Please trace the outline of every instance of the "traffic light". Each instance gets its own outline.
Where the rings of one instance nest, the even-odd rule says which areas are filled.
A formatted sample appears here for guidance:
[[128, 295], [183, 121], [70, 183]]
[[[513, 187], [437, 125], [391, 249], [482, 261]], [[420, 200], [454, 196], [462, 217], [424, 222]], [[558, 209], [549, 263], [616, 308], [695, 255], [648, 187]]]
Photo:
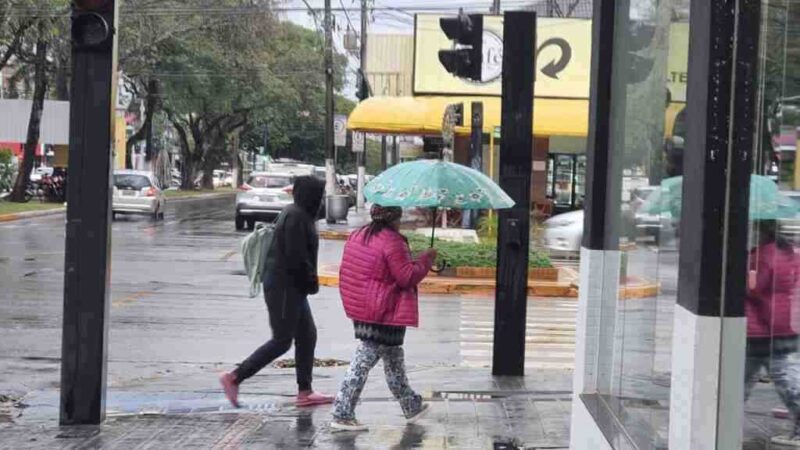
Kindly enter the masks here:
[[440, 19], [440, 26], [445, 35], [451, 40], [455, 41], [454, 48], [450, 50], [440, 50], [438, 54], [440, 62], [448, 72], [458, 77], [478, 81], [482, 81], [482, 70], [483, 16], [479, 14], [467, 15], [460, 11], [458, 17], [446, 17]]
[[626, 54], [628, 69], [628, 83], [635, 84], [643, 82], [650, 74], [654, 65], [654, 58], [647, 56], [642, 56], [637, 54], [651, 45], [655, 34], [655, 26], [631, 21], [629, 25], [629, 32], [627, 42], [627, 50]]
[[358, 72], [359, 77], [358, 78], [356, 97], [361, 101], [365, 100], [371, 96], [372, 92], [371, 87], [367, 78], [364, 72], [359, 69]]
[[73, 0], [71, 33], [73, 46], [77, 50], [111, 50], [115, 31], [113, 26], [114, 20], [114, 0]]

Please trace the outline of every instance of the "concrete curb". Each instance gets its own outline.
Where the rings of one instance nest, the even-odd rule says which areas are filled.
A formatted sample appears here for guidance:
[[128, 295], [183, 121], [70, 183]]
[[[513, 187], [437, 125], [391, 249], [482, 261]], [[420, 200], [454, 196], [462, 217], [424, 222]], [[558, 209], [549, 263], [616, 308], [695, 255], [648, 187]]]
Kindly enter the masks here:
[[[66, 207], [58, 207], [46, 210], [6, 214], [0, 215], [0, 223], [10, 222], [58, 215], [66, 213]], [[229, 196], [234, 196], [236, 192], [227, 192], [223, 193], [216, 193], [204, 194], [193, 196], [174, 198], [167, 198], [167, 203], [188, 203], [193, 201], [197, 201], [228, 197]]]
[[36, 211], [16, 213], [4, 214], [0, 215], [0, 223], [16, 221], [35, 218], [59, 215], [60, 214], [64, 214], [66, 211], [66, 207], [59, 207], [41, 211]]
[[346, 241], [349, 237], [352, 231], [325, 230], [324, 230], [320, 230], [319, 233], [319, 237], [325, 240], [342, 241]]

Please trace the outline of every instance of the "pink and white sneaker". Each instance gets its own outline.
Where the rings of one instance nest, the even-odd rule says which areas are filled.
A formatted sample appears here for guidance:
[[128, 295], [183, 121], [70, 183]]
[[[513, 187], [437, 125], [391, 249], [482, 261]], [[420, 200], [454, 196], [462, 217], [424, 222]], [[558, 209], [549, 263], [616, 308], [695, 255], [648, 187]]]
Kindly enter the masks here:
[[226, 397], [229, 401], [235, 408], [239, 408], [238, 397], [239, 386], [233, 373], [227, 372], [220, 375], [220, 382], [223, 387], [224, 392]]
[[319, 393], [312, 391], [305, 391], [298, 393], [296, 400], [296, 406], [301, 407], [306, 407], [322, 405], [333, 403], [335, 397], [328, 395]]

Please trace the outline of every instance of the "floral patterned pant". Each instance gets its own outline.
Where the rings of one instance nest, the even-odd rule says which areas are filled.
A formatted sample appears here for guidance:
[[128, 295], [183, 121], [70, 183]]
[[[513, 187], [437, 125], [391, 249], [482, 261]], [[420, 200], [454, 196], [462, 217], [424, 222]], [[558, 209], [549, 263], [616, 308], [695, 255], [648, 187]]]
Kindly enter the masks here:
[[800, 436], [800, 354], [795, 353], [777, 354], [772, 356], [758, 357], [748, 356], [746, 360], [745, 379], [745, 399], [749, 398], [751, 392], [758, 379], [759, 374], [762, 368], [767, 369], [779, 396], [795, 421], [794, 428], [794, 434]]
[[400, 346], [387, 346], [368, 341], [362, 341], [357, 350], [351, 363], [341, 387], [335, 399], [333, 407], [333, 416], [335, 420], [355, 420], [355, 407], [358, 402], [369, 373], [379, 360], [383, 360], [385, 374], [388, 386], [394, 396], [399, 402], [404, 414], [407, 418], [416, 415], [422, 408], [422, 398], [411, 389], [408, 382], [404, 362], [404, 349]]

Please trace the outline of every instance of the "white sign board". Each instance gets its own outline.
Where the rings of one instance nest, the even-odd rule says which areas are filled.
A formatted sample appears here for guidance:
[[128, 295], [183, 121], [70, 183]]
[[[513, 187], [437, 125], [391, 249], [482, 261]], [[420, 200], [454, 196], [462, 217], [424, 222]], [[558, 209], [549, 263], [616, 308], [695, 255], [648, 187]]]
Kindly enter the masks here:
[[346, 147], [347, 125], [347, 116], [343, 115], [336, 115], [334, 118], [334, 126], [335, 142], [335, 146], [340, 147]]
[[365, 152], [365, 132], [352, 132], [352, 152]]

